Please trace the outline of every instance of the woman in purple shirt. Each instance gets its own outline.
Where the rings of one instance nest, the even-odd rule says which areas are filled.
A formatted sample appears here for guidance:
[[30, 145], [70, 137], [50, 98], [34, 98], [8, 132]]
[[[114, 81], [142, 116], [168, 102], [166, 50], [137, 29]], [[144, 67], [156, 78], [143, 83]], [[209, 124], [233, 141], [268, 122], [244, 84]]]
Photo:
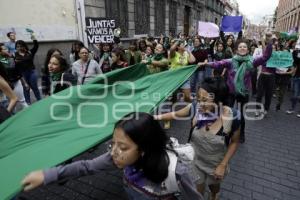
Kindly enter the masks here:
[[234, 95], [234, 102], [237, 101], [239, 109], [241, 113], [241, 121], [240, 142], [244, 144], [245, 138], [245, 122], [243, 110], [244, 105], [249, 102], [249, 91], [251, 87], [251, 69], [260, 65], [265, 65], [267, 61], [271, 56], [272, 52], [272, 39], [271, 41], [272, 34], [267, 34], [266, 37], [267, 46], [262, 56], [253, 59], [249, 54], [249, 46], [247, 40], [241, 40], [237, 42], [236, 55], [231, 59], [227, 59], [215, 62], [205, 63], [201, 63], [197, 65], [201, 67], [205, 65], [216, 69], [223, 68], [227, 68], [227, 84], [229, 88], [230, 93]]

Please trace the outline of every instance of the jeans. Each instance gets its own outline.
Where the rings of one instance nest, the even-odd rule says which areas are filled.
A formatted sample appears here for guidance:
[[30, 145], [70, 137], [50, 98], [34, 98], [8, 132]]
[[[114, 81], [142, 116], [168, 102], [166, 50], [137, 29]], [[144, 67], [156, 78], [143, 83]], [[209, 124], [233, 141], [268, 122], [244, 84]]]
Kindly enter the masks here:
[[293, 94], [291, 100], [292, 111], [293, 110], [295, 110], [298, 99], [299, 101], [300, 95], [300, 77], [296, 77], [298, 78], [294, 78], [292, 79], [293, 85]]
[[201, 85], [201, 84], [205, 77], [205, 71], [198, 71], [198, 70], [191, 76], [190, 80], [191, 92], [194, 94], [198, 93], [197, 92], [197, 91]]
[[[34, 94], [36, 98], [36, 100], [40, 100], [41, 98], [40, 92], [38, 88], [37, 81], [37, 77], [36, 72], [33, 68], [32, 70], [28, 70], [23, 72], [22, 74], [25, 80], [33, 91]], [[24, 87], [24, 94], [26, 101], [27, 104], [31, 104], [30, 94], [30, 90], [26, 90]]]

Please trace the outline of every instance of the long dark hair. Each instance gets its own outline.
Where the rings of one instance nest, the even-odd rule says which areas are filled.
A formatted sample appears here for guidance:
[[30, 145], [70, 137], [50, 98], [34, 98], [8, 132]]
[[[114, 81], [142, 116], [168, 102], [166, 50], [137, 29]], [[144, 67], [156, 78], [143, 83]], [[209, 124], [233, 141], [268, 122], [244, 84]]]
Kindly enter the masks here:
[[214, 103], [219, 104], [221, 103], [226, 105], [229, 93], [229, 90], [224, 79], [221, 77], [214, 77], [212, 78], [207, 78], [202, 82], [201, 87], [201, 88], [205, 90], [209, 93], [213, 93], [214, 95]]
[[145, 153], [138, 160], [135, 164], [136, 168], [143, 170], [145, 177], [149, 180], [155, 183], [160, 183], [166, 179], [168, 175], [168, 169], [169, 161], [166, 149], [166, 145], [169, 139], [164, 131], [160, 125], [158, 121], [154, 120], [153, 116], [149, 114], [140, 112], [133, 112], [123, 117], [120, 121], [116, 123], [115, 128], [119, 128], [123, 130], [127, 136], [129, 136], [133, 142], [137, 145], [140, 151]]
[[52, 57], [52, 55], [55, 51], [59, 52], [60, 56], [61, 56], [63, 55], [61, 51], [59, 49], [55, 48], [52, 48], [48, 50], [44, 64], [43, 74], [44, 72], [44, 74], [49, 75], [48, 65], [51, 57]]
[[84, 47], [84, 45], [81, 41], [76, 41], [72, 44], [71, 53], [74, 54], [75, 61], [77, 61], [79, 58], [79, 51], [78, 51], [77, 51], [75, 47], [76, 45], [79, 46], [79, 50], [82, 49], [80, 48]]
[[26, 41], [21, 40], [17, 40], [15, 44], [15, 48], [17, 48], [17, 45], [19, 45], [25, 48], [27, 52], [28, 50], [29, 52], [29, 49], [26, 43], [24, 42]]
[[53, 55], [52, 57], [51, 55], [51, 59], [53, 57], [57, 59], [59, 63], [60, 67], [60, 71], [63, 72], [68, 70], [69, 66], [66, 59], [60, 55]]
[[124, 62], [128, 62], [127, 61], [125, 57], [124, 52], [121, 48], [115, 48], [113, 49], [112, 49], [111, 53], [113, 53], [118, 57], [119, 57], [120, 60]]

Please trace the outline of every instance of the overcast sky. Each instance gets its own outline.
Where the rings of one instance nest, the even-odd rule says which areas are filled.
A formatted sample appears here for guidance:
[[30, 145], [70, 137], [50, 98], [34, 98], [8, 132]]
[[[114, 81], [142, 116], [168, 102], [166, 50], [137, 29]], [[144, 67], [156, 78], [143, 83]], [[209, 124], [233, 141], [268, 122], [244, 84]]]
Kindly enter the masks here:
[[252, 23], [258, 24], [265, 15], [269, 15], [274, 14], [275, 8], [278, 6], [279, 0], [237, 0], [237, 1], [239, 4], [240, 11], [245, 15], [247, 16], [247, 18], [251, 20], [251, 24]]

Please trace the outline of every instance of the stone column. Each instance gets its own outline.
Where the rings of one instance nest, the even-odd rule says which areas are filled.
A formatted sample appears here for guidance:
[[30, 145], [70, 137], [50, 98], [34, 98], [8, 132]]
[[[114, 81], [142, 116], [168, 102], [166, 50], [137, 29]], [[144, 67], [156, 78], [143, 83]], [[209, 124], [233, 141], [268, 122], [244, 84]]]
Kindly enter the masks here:
[[127, 1], [128, 5], [128, 37], [131, 38], [134, 36], [135, 32], [135, 22], [134, 15], [135, 13], [134, 8], [134, 4], [135, 6], [134, 0], [129, 0]]
[[148, 33], [152, 36], [154, 36], [155, 32], [155, 19], [154, 14], [155, 16], [154, 5], [154, 0], [150, 0], [150, 9], [149, 7], [150, 11], [150, 17], [149, 15], [150, 19], [150, 33]]
[[179, 32], [183, 33], [184, 29], [184, 6], [180, 3], [178, 3], [177, 6], [177, 35]]
[[166, 1], [165, 8], [165, 13], [166, 11], [165, 18], [165, 35], [168, 36], [169, 36], [169, 1]]

